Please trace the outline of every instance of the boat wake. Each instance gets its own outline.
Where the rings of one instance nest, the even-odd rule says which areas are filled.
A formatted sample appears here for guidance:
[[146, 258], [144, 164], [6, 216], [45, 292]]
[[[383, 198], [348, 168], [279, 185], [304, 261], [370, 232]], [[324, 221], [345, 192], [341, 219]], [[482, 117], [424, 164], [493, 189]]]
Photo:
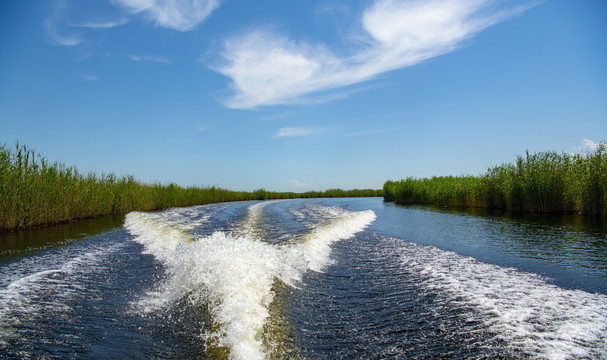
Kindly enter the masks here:
[[607, 351], [607, 296], [578, 290], [569, 290], [550, 284], [549, 280], [539, 275], [489, 264], [452, 252], [412, 243], [403, 243], [401, 247], [402, 255], [402, 265], [408, 277], [414, 278], [421, 288], [439, 295], [434, 301], [459, 310], [464, 318], [467, 332], [492, 334], [487, 345], [504, 344], [505, 352], [524, 357], [551, 359], [590, 358], [605, 358]]
[[[92, 277], [104, 267], [104, 262], [114, 253], [119, 252], [125, 245], [114, 241], [103, 246], [79, 247], [71, 247], [49, 252], [43, 255], [32, 256], [0, 268], [0, 348], [25, 341], [28, 337], [55, 330], [52, 321], [48, 319], [51, 315], [59, 317], [64, 325], [71, 321], [75, 310], [73, 305], [79, 299], [90, 295], [88, 288], [88, 278]], [[29, 358], [29, 353], [25, 351], [21, 355]]]
[[[315, 223], [305, 224], [310, 230], [278, 245], [264, 241], [263, 212], [269, 201], [250, 206], [244, 219], [231, 231], [217, 231], [208, 236], [196, 236], [189, 232], [192, 228], [178, 209], [157, 213], [131, 213], [126, 216], [125, 227], [144, 248], [145, 252], [152, 255], [165, 266], [166, 276], [159, 286], [148, 294], [135, 305], [144, 313], [156, 312], [186, 299], [189, 304], [203, 308], [208, 312], [211, 322], [202, 332], [208, 351], [227, 351], [231, 359], [263, 359], [277, 350], [272, 348], [272, 327], [268, 325], [277, 282], [295, 287], [307, 270], [322, 272], [331, 262], [331, 245], [338, 241], [350, 238], [364, 229], [376, 219], [372, 210], [353, 212], [343, 209], [318, 205], [306, 211], [317, 214]], [[199, 218], [199, 225], [206, 218]]]

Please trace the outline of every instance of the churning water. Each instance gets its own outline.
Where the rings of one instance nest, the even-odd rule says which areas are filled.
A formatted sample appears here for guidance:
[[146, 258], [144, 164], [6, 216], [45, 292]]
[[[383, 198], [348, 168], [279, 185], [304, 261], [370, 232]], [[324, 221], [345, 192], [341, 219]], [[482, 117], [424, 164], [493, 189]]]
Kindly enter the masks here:
[[2, 260], [0, 264], [0, 358], [80, 358], [179, 359], [201, 358], [259, 359], [510, 358], [579, 359], [607, 358], [607, 233], [602, 221], [571, 217], [516, 217], [417, 207], [399, 207], [374, 199], [318, 199], [304, 200], [229, 203], [168, 210], [156, 213], [129, 213], [122, 227], [54, 247], [48, 246]]

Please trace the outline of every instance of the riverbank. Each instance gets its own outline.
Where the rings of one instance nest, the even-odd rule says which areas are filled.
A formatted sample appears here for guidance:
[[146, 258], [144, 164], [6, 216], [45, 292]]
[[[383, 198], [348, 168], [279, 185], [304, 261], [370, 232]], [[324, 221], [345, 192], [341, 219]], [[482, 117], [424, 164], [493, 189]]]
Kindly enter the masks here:
[[18, 143], [13, 149], [0, 144], [0, 225], [0, 232], [12, 231], [27, 228], [45, 226], [76, 220], [108, 215], [121, 215], [133, 211], [155, 211], [173, 207], [180, 207], [232, 201], [327, 197], [359, 197], [382, 196], [381, 190], [350, 190], [332, 189], [324, 191], [311, 191], [304, 193], [282, 192], [274, 192], [261, 189], [251, 192], [233, 191], [216, 187], [182, 187], [176, 184], [149, 184], [138, 181], [130, 175], [120, 177], [113, 174], [82, 173], [75, 167], [56, 162], [51, 163], [42, 155]]
[[484, 174], [477, 176], [445, 176], [419, 179], [410, 177], [399, 181], [387, 181], [384, 185], [384, 200], [400, 203], [426, 204], [444, 206], [480, 207], [513, 211], [548, 213], [574, 213], [607, 216], [607, 147], [603, 143], [593, 152], [582, 154], [570, 154], [551, 152], [542, 152], [531, 155], [517, 156], [515, 163], [508, 163], [488, 169]]

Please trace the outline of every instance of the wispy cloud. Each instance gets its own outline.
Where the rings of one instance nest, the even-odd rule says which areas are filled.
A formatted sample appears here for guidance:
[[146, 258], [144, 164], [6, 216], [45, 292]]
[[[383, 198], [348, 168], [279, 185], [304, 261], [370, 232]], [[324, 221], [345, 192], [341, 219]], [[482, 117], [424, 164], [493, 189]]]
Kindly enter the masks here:
[[484, 29], [525, 10], [532, 5], [498, 8], [494, 0], [429, 0], [425, 1], [377, 0], [361, 15], [363, 43], [351, 56], [339, 56], [323, 45], [292, 40], [274, 31], [259, 29], [225, 40], [222, 55], [226, 62], [214, 69], [230, 78], [234, 95], [225, 101], [226, 106], [233, 108], [253, 108], [259, 106], [299, 102], [310, 94], [351, 85], [372, 79], [385, 72], [414, 65], [420, 62], [452, 51]]
[[135, 55], [130, 55], [130, 58], [134, 61], [139, 62], [144, 61], [148, 61], [164, 63], [171, 63], [171, 62], [168, 58], [164, 57], [153, 56]]
[[316, 128], [296, 127], [285, 127], [280, 129], [275, 135], [275, 137], [299, 137], [312, 135], [321, 132], [321, 130]]
[[82, 42], [82, 32], [74, 32], [66, 29], [65, 22], [65, 13], [67, 6], [65, 2], [61, 1], [55, 3], [50, 14], [44, 21], [44, 29], [49, 36], [50, 44], [62, 46], [76, 46]]
[[73, 22], [69, 20], [70, 7], [67, 1], [60, 0], [53, 3], [52, 9], [49, 15], [44, 21], [44, 28], [50, 39], [51, 45], [70, 46], [80, 45], [84, 40], [84, 35], [87, 29], [108, 29], [128, 23], [128, 18], [122, 18], [113, 21], [93, 22]]
[[295, 187], [297, 188], [308, 187], [309, 187], [309, 185], [298, 180], [290, 180], [289, 182]]
[[192, 30], [209, 16], [211, 12], [219, 6], [219, 0], [114, 0], [114, 2], [125, 8], [130, 12], [134, 14], [142, 14], [155, 22], [157, 26], [169, 28], [181, 31], [187, 31]]
[[[49, 41], [52, 45], [69, 46], [74, 46], [82, 44], [87, 30], [99, 30], [108, 29], [127, 24], [130, 16], [140, 14], [155, 22], [159, 26], [184, 31], [192, 30], [205, 19], [215, 9], [219, 6], [219, 0], [112, 0], [113, 4], [118, 6], [124, 12], [123, 16], [116, 20], [94, 21], [69, 21], [68, 16], [72, 7], [67, 0], [58, 0], [53, 3], [52, 10], [44, 22], [44, 28], [49, 37]], [[145, 59], [147, 60], [158, 61], [158, 59]], [[161, 57], [160, 62], [165, 62]]]
[[339, 135], [332, 137], [332, 139], [342, 138], [346, 138], [362, 136], [378, 134], [389, 132], [400, 131], [404, 128], [382, 128], [380, 129], [374, 129], [357, 131], [355, 132], [343, 133]]
[[50, 42], [52, 45], [67, 46], [74, 46], [79, 45], [83, 41], [81, 33], [68, 34], [64, 34], [60, 32], [58, 28], [56, 23], [51, 20], [47, 20], [45, 23], [45, 29], [51, 40]]
[[89, 74], [83, 74], [82, 73], [81, 78], [88, 81], [97, 81], [100, 79], [97, 76]]
[[362, 137], [386, 133], [390, 133], [402, 131], [406, 128], [404, 127], [392, 127], [388, 128], [367, 129], [355, 131], [350, 131], [343, 129], [332, 128], [334, 129], [324, 129], [321, 131], [316, 132], [318, 133], [322, 133], [322, 136], [318, 136], [307, 138], [305, 142], [319, 142], [332, 141], [356, 137]]
[[97, 22], [87, 22], [79, 23], [71, 25], [71, 26], [76, 27], [96, 29], [105, 29], [112, 28], [123, 25], [128, 23], [128, 19], [126, 18], [121, 18], [121, 19], [113, 21]]

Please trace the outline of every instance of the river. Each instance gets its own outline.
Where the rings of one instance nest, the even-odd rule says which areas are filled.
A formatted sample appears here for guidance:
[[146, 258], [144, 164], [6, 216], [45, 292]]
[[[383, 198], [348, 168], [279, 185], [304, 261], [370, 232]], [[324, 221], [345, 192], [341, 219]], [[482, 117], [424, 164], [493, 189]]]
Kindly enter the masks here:
[[508, 359], [531, 358], [558, 359], [607, 359], [607, 224], [605, 219], [570, 215], [514, 215], [486, 211], [394, 205], [379, 198], [345, 198], [226, 203], [166, 210], [154, 213], [133, 212], [122, 219], [108, 218], [72, 226], [76, 230], [45, 229], [0, 237], [0, 358], [95, 359], [437, 359]]

